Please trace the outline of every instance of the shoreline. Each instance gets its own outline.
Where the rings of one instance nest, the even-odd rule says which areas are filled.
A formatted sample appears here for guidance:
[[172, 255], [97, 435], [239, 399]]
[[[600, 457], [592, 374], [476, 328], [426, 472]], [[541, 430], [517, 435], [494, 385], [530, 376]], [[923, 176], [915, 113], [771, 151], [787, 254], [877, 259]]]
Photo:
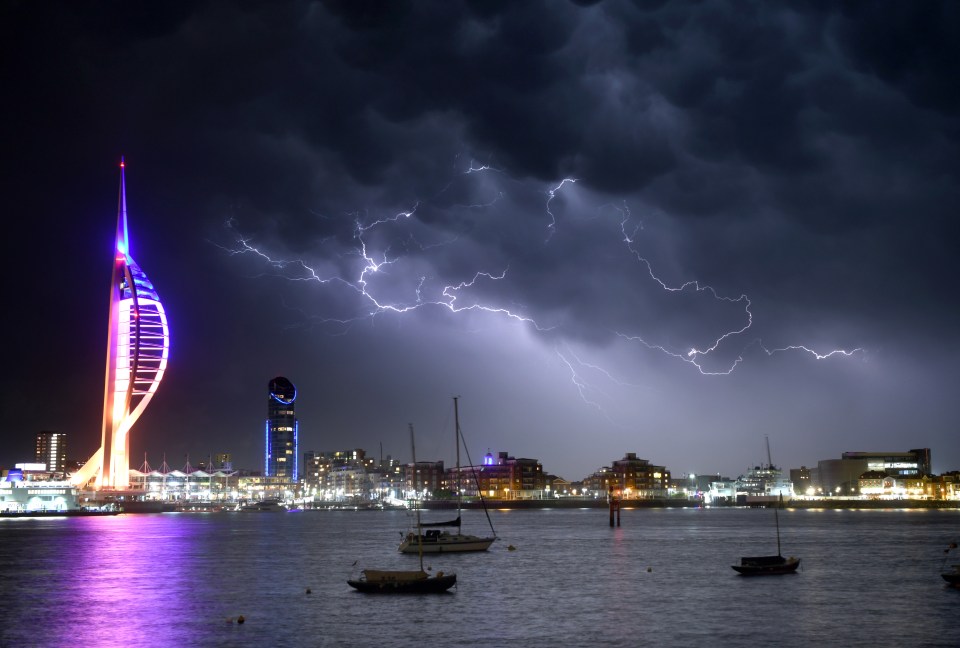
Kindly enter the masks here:
[[[793, 499], [782, 502], [781, 509], [814, 510], [898, 510], [908, 509], [960, 510], [960, 500], [879, 500], [835, 499], [810, 500]], [[87, 510], [16, 512], [0, 512], [0, 518], [39, 518], [89, 516], [105, 516], [121, 514], [178, 513], [203, 513], [233, 512], [225, 509], [200, 508], [191, 510], [171, 502], [128, 502], [118, 511]], [[468, 501], [462, 502], [462, 510], [481, 510], [485, 507], [490, 510], [584, 509], [610, 509], [609, 503], [603, 499], [584, 499], [565, 498], [557, 499], [502, 500]], [[779, 502], [722, 503], [705, 505], [695, 500], [660, 499], [628, 500], [620, 502], [620, 510], [645, 509], [685, 509], [698, 508], [721, 509], [752, 508], [774, 508]], [[297, 510], [306, 512], [355, 510], [360, 511], [401, 510], [405, 509], [379, 509], [375, 507], [355, 507], [333, 503], [319, 504]], [[455, 512], [456, 506], [454, 502], [443, 500], [421, 502], [421, 510]]]
[[[960, 501], [952, 500], [838, 500], [829, 499], [817, 500], [803, 500], [794, 499], [783, 502], [782, 508], [789, 509], [960, 509]], [[610, 507], [606, 500], [577, 500], [566, 498], [553, 500], [486, 500], [487, 509], [593, 508], [606, 509]], [[705, 505], [696, 501], [668, 499], [622, 500], [620, 506], [621, 510], [655, 508], [770, 508], [778, 506], [778, 502], [759, 502], [743, 504], [715, 504]], [[425, 502], [423, 508], [427, 510], [450, 509], [450, 504], [446, 502]], [[462, 509], [482, 509], [483, 505], [479, 502], [463, 502]]]

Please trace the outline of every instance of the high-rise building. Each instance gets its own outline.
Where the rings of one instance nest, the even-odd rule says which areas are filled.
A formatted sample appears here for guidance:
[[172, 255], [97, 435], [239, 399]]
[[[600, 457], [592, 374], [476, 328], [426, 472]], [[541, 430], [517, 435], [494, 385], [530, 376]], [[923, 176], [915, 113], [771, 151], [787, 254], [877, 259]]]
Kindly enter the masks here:
[[265, 443], [264, 476], [283, 478], [294, 484], [298, 479], [298, 421], [295, 415], [296, 388], [290, 380], [284, 377], [275, 377], [268, 383], [268, 411], [265, 427]]
[[37, 433], [36, 440], [35, 461], [38, 463], [44, 463], [48, 472], [63, 474], [66, 469], [66, 434], [49, 431], [42, 431]]
[[71, 479], [74, 484], [84, 484], [94, 477], [96, 489], [123, 490], [129, 488], [129, 437], [132, 427], [145, 409], [161, 381], [167, 364], [169, 349], [169, 332], [165, 311], [152, 284], [130, 255], [125, 190], [125, 164], [121, 161], [121, 176], [115, 249], [109, 296], [109, 312], [101, 447]]

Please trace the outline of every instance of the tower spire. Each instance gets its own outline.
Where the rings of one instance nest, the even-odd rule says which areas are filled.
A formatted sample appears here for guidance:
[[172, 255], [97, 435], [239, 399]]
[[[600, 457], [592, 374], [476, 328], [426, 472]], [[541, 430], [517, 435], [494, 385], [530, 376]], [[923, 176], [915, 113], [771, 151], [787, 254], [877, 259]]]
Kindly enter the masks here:
[[104, 403], [101, 447], [71, 479], [77, 484], [83, 484], [96, 477], [95, 486], [98, 490], [127, 490], [129, 486], [130, 458], [130, 431], [152, 398], [164, 374], [169, 354], [169, 329], [164, 308], [153, 285], [142, 270], [130, 256], [129, 246], [125, 189], [125, 161], [120, 159], [121, 176], [115, 249], [112, 262], [113, 267], [110, 284], [104, 388]]
[[121, 156], [120, 168], [121, 172], [121, 180], [119, 193], [118, 216], [118, 220], [116, 238], [116, 247], [117, 251], [125, 255], [129, 255], [129, 246], [127, 220], [127, 213], [125, 189], [125, 164], [124, 157]]

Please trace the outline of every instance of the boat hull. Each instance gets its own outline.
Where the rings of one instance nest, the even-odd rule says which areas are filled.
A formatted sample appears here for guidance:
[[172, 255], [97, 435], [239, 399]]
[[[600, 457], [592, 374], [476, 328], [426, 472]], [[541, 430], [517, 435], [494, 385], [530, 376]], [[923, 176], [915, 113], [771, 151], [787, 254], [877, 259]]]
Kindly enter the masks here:
[[373, 594], [434, 594], [445, 593], [456, 584], [456, 574], [445, 574], [439, 573], [433, 577], [422, 573], [400, 572], [373, 572], [365, 571], [360, 579], [352, 579], [347, 581], [350, 586], [362, 593]]
[[792, 557], [788, 558], [784, 558], [781, 556], [763, 556], [759, 557], [743, 557], [739, 565], [733, 565], [732, 568], [740, 574], [746, 576], [773, 575], [782, 575], [795, 573], [800, 563], [800, 559]]
[[942, 578], [948, 583], [955, 586], [960, 586], [960, 567], [955, 567], [953, 572], [945, 572], [941, 573]]
[[419, 542], [416, 535], [411, 533], [407, 535], [401, 543], [398, 549], [401, 553], [419, 553], [422, 548], [422, 553], [446, 553], [486, 551], [496, 539], [495, 537], [482, 537], [458, 534], [434, 534], [428, 533], [422, 536]]

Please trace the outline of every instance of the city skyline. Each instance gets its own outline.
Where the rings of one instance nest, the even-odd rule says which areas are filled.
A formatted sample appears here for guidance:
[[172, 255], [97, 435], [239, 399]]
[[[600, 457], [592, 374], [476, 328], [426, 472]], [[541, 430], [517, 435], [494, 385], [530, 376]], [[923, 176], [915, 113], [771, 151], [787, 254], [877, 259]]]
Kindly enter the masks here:
[[84, 460], [100, 445], [105, 296], [114, 227], [117, 165], [125, 155], [138, 258], [161, 289], [174, 345], [163, 382], [130, 438], [130, 457], [232, 453], [236, 465], [257, 467], [263, 456], [263, 384], [275, 375], [297, 384], [300, 449], [362, 448], [408, 458], [407, 423], [417, 430], [417, 454], [450, 462], [451, 397], [459, 396], [464, 437], [475, 457], [491, 450], [538, 458], [551, 473], [579, 478], [628, 451], [681, 473], [718, 472], [732, 476], [765, 461], [768, 436], [774, 464], [793, 468], [847, 452], [932, 448], [934, 473], [960, 468], [957, 350], [950, 344], [958, 316], [949, 290], [956, 275], [958, 124], [956, 9], [951, 3], [770, 6], [766, 4], [604, 1], [488, 6], [452, 2], [440, 7], [335, 2], [232, 6], [206, 3], [158, 7], [13, 4], [0, 9], [12, 100], [0, 109], [13, 127], [4, 159], [4, 189], [13, 217], [4, 252], [5, 294], [8, 308], [0, 466], [30, 458], [36, 431], [67, 433], [73, 458]]

